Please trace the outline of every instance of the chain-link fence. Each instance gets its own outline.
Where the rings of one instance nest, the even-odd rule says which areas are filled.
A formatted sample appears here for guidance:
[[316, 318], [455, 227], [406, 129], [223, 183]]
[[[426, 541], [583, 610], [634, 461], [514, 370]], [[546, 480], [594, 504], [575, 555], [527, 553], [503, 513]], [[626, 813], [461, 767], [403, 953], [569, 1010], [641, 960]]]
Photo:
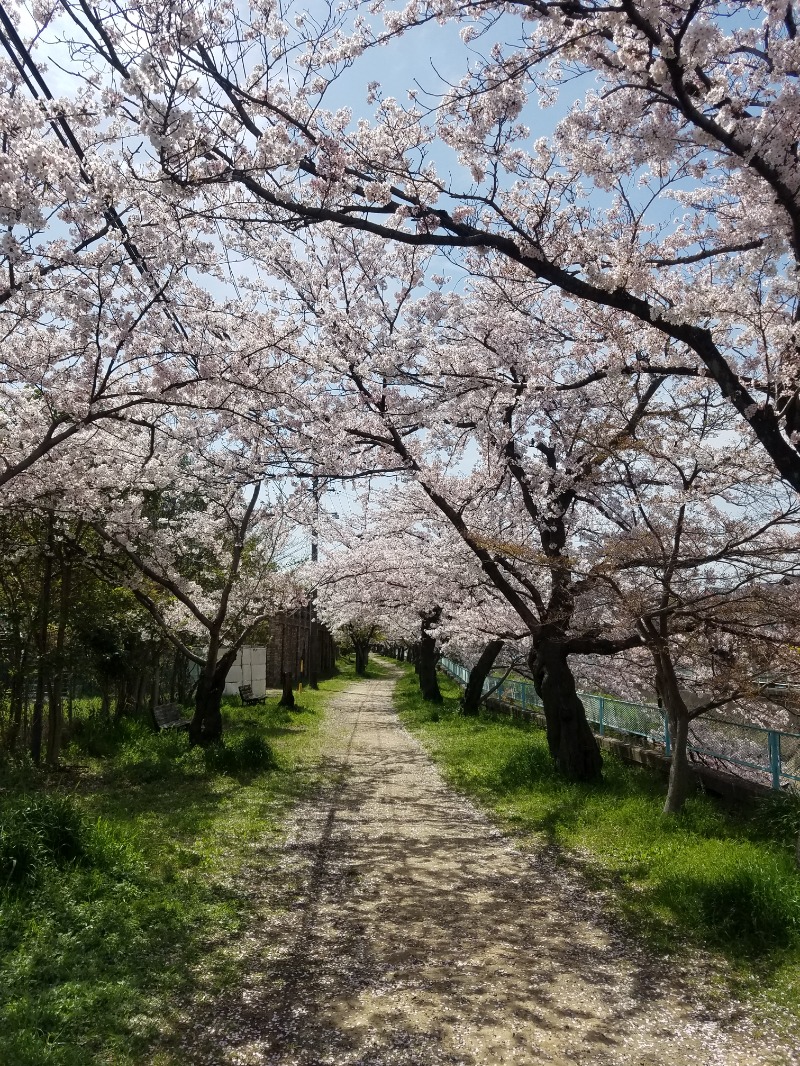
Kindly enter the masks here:
[[[769, 783], [773, 789], [800, 789], [800, 734], [772, 730], [704, 715], [691, 723], [688, 748], [692, 761], [758, 781]], [[640, 738], [652, 745], [662, 747], [668, 756], [672, 751], [667, 715], [659, 706], [633, 703], [599, 695], [579, 693], [588, 720], [600, 735], [614, 734]], [[527, 710], [539, 710], [542, 704], [531, 681], [507, 678], [501, 682], [491, 676], [484, 684], [483, 691], [506, 703]], [[447, 673], [465, 684], [470, 676], [467, 667], [444, 658], [440, 664]]]

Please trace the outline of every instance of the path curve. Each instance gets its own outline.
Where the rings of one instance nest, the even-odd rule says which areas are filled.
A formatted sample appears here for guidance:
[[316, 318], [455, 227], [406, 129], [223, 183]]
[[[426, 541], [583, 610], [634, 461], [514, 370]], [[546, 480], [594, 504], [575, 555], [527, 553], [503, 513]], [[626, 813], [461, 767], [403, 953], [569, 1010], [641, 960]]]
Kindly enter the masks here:
[[546, 856], [521, 853], [478, 809], [447, 786], [418, 741], [401, 726], [392, 706], [393, 680], [357, 682], [330, 701], [321, 746], [335, 776], [326, 794], [298, 807], [284, 852], [264, 891], [269, 896], [280, 890], [289, 909], [278, 917], [264, 918], [241, 951], [247, 982], [207, 1012], [214, 1030], [187, 1049], [187, 1062], [234, 1066], [504, 1066], [511, 1064], [618, 1066], [788, 1066], [800, 1063], [797, 1051], [760, 1039], [745, 1011], [731, 1004], [710, 1008], [701, 1001], [696, 983], [626, 942], [601, 918], [602, 899]]

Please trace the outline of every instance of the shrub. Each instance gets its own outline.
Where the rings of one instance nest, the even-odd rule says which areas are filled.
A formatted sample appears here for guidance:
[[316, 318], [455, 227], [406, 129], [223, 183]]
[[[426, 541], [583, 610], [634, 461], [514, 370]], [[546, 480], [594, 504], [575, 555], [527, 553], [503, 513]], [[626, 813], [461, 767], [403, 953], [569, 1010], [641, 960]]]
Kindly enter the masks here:
[[794, 851], [800, 826], [800, 796], [795, 793], [777, 793], [764, 799], [754, 807], [752, 818], [752, 823], [757, 832], [765, 838], [780, 840], [787, 849]]
[[697, 861], [673, 862], [671, 869], [662, 875], [658, 894], [662, 901], [688, 925], [705, 931], [707, 939], [721, 944], [736, 940], [744, 950], [758, 951], [764, 948], [786, 946], [800, 940], [800, 879], [787, 862], [747, 845], [726, 841], [709, 843], [698, 850]]
[[257, 733], [248, 732], [228, 738], [222, 743], [211, 745], [207, 748], [189, 748], [186, 734], [178, 731], [167, 731], [157, 734], [146, 732], [126, 740], [114, 762], [114, 772], [123, 774], [133, 784], [145, 784], [175, 775], [193, 776], [214, 773], [258, 772], [274, 768], [276, 764], [275, 754], [269, 744]]
[[121, 732], [118, 724], [97, 714], [84, 718], [76, 718], [66, 732], [65, 739], [65, 746], [73, 747], [84, 754], [96, 758], [103, 758], [111, 755], [118, 745], [121, 738]]
[[3, 887], [34, 882], [43, 867], [89, 860], [92, 849], [92, 829], [79, 809], [66, 796], [42, 795], [31, 797], [24, 797], [6, 805], [0, 814], [0, 883]]
[[262, 737], [253, 733], [247, 733], [222, 744], [214, 744], [203, 751], [207, 768], [219, 773], [252, 772], [273, 769], [277, 764], [274, 751]]
[[515, 748], [498, 773], [499, 784], [506, 789], [524, 788], [543, 780], [550, 780], [554, 775], [554, 768], [552, 760], [544, 744], [531, 742]]
[[175, 731], [165, 731], [160, 733], [144, 730], [133, 734], [122, 744], [114, 765], [116, 771], [122, 773], [131, 783], [142, 784], [157, 780], [175, 773], [177, 768], [184, 771], [191, 768], [185, 763], [189, 754], [186, 734]]

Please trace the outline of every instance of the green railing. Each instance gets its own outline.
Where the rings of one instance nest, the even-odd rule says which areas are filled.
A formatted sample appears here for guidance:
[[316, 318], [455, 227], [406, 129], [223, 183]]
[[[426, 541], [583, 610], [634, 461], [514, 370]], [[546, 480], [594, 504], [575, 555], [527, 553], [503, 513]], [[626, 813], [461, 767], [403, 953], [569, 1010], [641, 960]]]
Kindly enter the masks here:
[[[704, 715], [690, 724], [689, 750], [695, 761], [721, 764], [720, 768], [732, 768], [742, 776], [768, 781], [773, 789], [800, 788], [800, 734], [768, 729]], [[610, 733], [641, 738], [671, 754], [671, 739], [666, 713], [656, 705], [634, 703], [596, 694], [579, 693], [589, 722], [600, 736]], [[542, 704], [531, 681], [507, 678], [501, 681], [490, 676], [484, 684], [484, 694], [492, 690], [495, 698], [526, 711], [541, 711]], [[442, 659], [440, 665], [448, 674], [465, 684], [469, 678], [469, 669], [449, 659]]]

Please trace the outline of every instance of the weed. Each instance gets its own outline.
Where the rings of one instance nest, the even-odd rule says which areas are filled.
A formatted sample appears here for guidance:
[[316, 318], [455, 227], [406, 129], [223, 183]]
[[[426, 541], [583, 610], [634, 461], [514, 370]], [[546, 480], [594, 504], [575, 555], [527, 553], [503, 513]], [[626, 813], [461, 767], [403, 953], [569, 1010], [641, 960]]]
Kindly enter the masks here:
[[221, 745], [214, 745], [204, 750], [205, 763], [208, 768], [220, 773], [268, 771], [275, 768], [277, 764], [275, 753], [269, 744], [260, 736], [254, 733], [247, 733]]
[[[317, 781], [315, 733], [326, 697], [349, 683], [352, 670], [312, 691], [302, 692], [298, 709], [289, 715], [273, 699], [258, 707], [241, 708], [228, 701], [223, 708], [225, 744], [217, 749], [189, 749], [186, 733], [153, 733], [145, 722], [125, 720], [113, 724], [92, 713], [88, 725], [76, 722], [72, 742], [65, 752], [65, 774], [51, 775], [20, 765], [18, 774], [3, 779], [0, 843], [0, 1064], [13, 1066], [134, 1066], [146, 1062], [183, 1063], [166, 1038], [184, 1002], [196, 996], [212, 998], [231, 981], [236, 966], [235, 943], [251, 914], [252, 902], [242, 891], [239, 873], [254, 857], [253, 842], [276, 841], [287, 809]], [[75, 791], [67, 797], [59, 788], [65, 779]]]
[[510, 790], [518, 788], [529, 788], [542, 779], [552, 778], [554, 774], [554, 767], [548, 752], [543, 745], [528, 741], [528, 742], [514, 749], [500, 768], [497, 776], [498, 784]]
[[52, 795], [35, 795], [6, 802], [0, 812], [0, 887], [33, 883], [44, 867], [86, 860], [89, 854], [91, 831], [81, 811], [66, 796]]
[[707, 841], [702, 850], [688, 848], [682, 862], [680, 856], [672, 856], [652, 888], [657, 902], [669, 908], [684, 925], [702, 932], [706, 940], [721, 946], [728, 942], [734, 942], [742, 953], [758, 955], [770, 949], [791, 947], [800, 941], [800, 881], [777, 856], [746, 842]]

